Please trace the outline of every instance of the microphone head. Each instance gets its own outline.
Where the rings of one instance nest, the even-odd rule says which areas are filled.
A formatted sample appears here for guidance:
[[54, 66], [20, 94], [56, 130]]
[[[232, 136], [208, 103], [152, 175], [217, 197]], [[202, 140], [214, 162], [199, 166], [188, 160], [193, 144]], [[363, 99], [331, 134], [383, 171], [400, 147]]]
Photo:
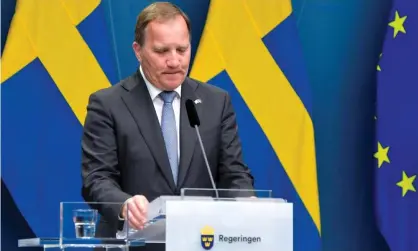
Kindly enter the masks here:
[[191, 127], [200, 126], [200, 120], [198, 115], [196, 109], [194, 102], [190, 99], [187, 99], [185, 105], [186, 105], [186, 109], [189, 121]]

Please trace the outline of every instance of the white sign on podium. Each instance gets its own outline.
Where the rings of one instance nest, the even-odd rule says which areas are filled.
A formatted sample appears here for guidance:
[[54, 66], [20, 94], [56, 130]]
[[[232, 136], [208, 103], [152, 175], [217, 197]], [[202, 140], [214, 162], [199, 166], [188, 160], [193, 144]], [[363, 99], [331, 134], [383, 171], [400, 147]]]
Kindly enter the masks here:
[[232, 201], [186, 200], [174, 200], [166, 202], [166, 251], [196, 251], [200, 250], [227, 251], [252, 251], [256, 250], [271, 251], [277, 251], [278, 249], [282, 251], [293, 251], [293, 205], [290, 203], [285, 203], [281, 200], [269, 199], [243, 199], [241, 200]]
[[[257, 194], [257, 190], [217, 190], [214, 197], [214, 190], [208, 189], [183, 189], [180, 196], [162, 196], [151, 202], [148, 209], [148, 222], [143, 230], [130, 229], [126, 221], [124, 225], [124, 229], [117, 234], [117, 239], [142, 239], [146, 243], [165, 243], [166, 251], [202, 251], [206, 250], [221, 251], [293, 251], [293, 204], [281, 199], [272, 199], [270, 190], [267, 197], [249, 198], [248, 194]], [[228, 197], [219, 196], [218, 193], [228, 195]], [[239, 195], [236, 198], [230, 195]]]

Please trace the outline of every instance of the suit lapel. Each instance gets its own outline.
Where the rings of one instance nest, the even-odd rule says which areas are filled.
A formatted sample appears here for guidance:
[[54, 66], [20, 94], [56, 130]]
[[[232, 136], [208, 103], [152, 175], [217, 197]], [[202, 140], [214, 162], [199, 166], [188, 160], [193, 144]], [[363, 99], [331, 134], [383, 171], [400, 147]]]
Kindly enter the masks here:
[[[197, 143], [197, 138], [195, 129], [190, 126], [188, 117], [185, 105], [186, 100], [190, 99], [194, 101], [196, 99], [195, 90], [197, 88], [197, 84], [186, 79], [182, 86], [181, 102], [180, 115], [180, 162], [179, 167], [178, 188], [182, 187], [183, 184], [188, 171], [190, 167], [190, 163]], [[200, 113], [200, 105], [196, 105], [197, 112]]]
[[145, 141], [153, 155], [156, 162], [172, 190], [175, 191], [175, 186], [167, 154], [165, 150], [165, 146], [164, 141], [154, 106], [145, 83], [138, 71], [131, 80], [124, 83], [123, 85], [128, 91], [121, 96], [136, 122]]

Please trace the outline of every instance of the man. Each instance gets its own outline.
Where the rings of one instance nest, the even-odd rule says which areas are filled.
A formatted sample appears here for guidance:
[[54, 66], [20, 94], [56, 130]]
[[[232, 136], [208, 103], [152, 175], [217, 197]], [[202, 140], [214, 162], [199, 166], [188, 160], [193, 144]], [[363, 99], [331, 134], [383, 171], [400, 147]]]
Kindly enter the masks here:
[[200, 131], [210, 166], [218, 188], [243, 189], [253, 189], [253, 179], [242, 159], [240, 141], [238, 137], [235, 116], [229, 95], [219, 88], [187, 78], [191, 51], [190, 23], [188, 17], [177, 7], [169, 3], [155, 3], [142, 10], [137, 20], [133, 49], [140, 64], [139, 70], [130, 77], [111, 87], [92, 94], [89, 101], [82, 142], [82, 173], [83, 181], [82, 194], [87, 202], [125, 202], [123, 206], [111, 205], [97, 207], [102, 216], [97, 231], [98, 236], [114, 237], [129, 209], [129, 222], [134, 228], [141, 229], [145, 223], [148, 202], [162, 195], [179, 195], [181, 188], [212, 188], [209, 176], [194, 128], [190, 126], [185, 106], [186, 99], [194, 100], [201, 122]]

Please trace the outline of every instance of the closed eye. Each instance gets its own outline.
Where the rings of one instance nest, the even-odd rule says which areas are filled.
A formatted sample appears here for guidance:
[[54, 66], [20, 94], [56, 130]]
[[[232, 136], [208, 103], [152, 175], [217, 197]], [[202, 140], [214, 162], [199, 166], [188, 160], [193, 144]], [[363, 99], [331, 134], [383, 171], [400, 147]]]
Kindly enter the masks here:
[[183, 53], [187, 51], [188, 47], [179, 47], [181, 48], [177, 48], [177, 50], [179, 53]]
[[168, 48], [155, 48], [154, 51], [155, 52], [159, 54], [162, 54], [168, 52]]

